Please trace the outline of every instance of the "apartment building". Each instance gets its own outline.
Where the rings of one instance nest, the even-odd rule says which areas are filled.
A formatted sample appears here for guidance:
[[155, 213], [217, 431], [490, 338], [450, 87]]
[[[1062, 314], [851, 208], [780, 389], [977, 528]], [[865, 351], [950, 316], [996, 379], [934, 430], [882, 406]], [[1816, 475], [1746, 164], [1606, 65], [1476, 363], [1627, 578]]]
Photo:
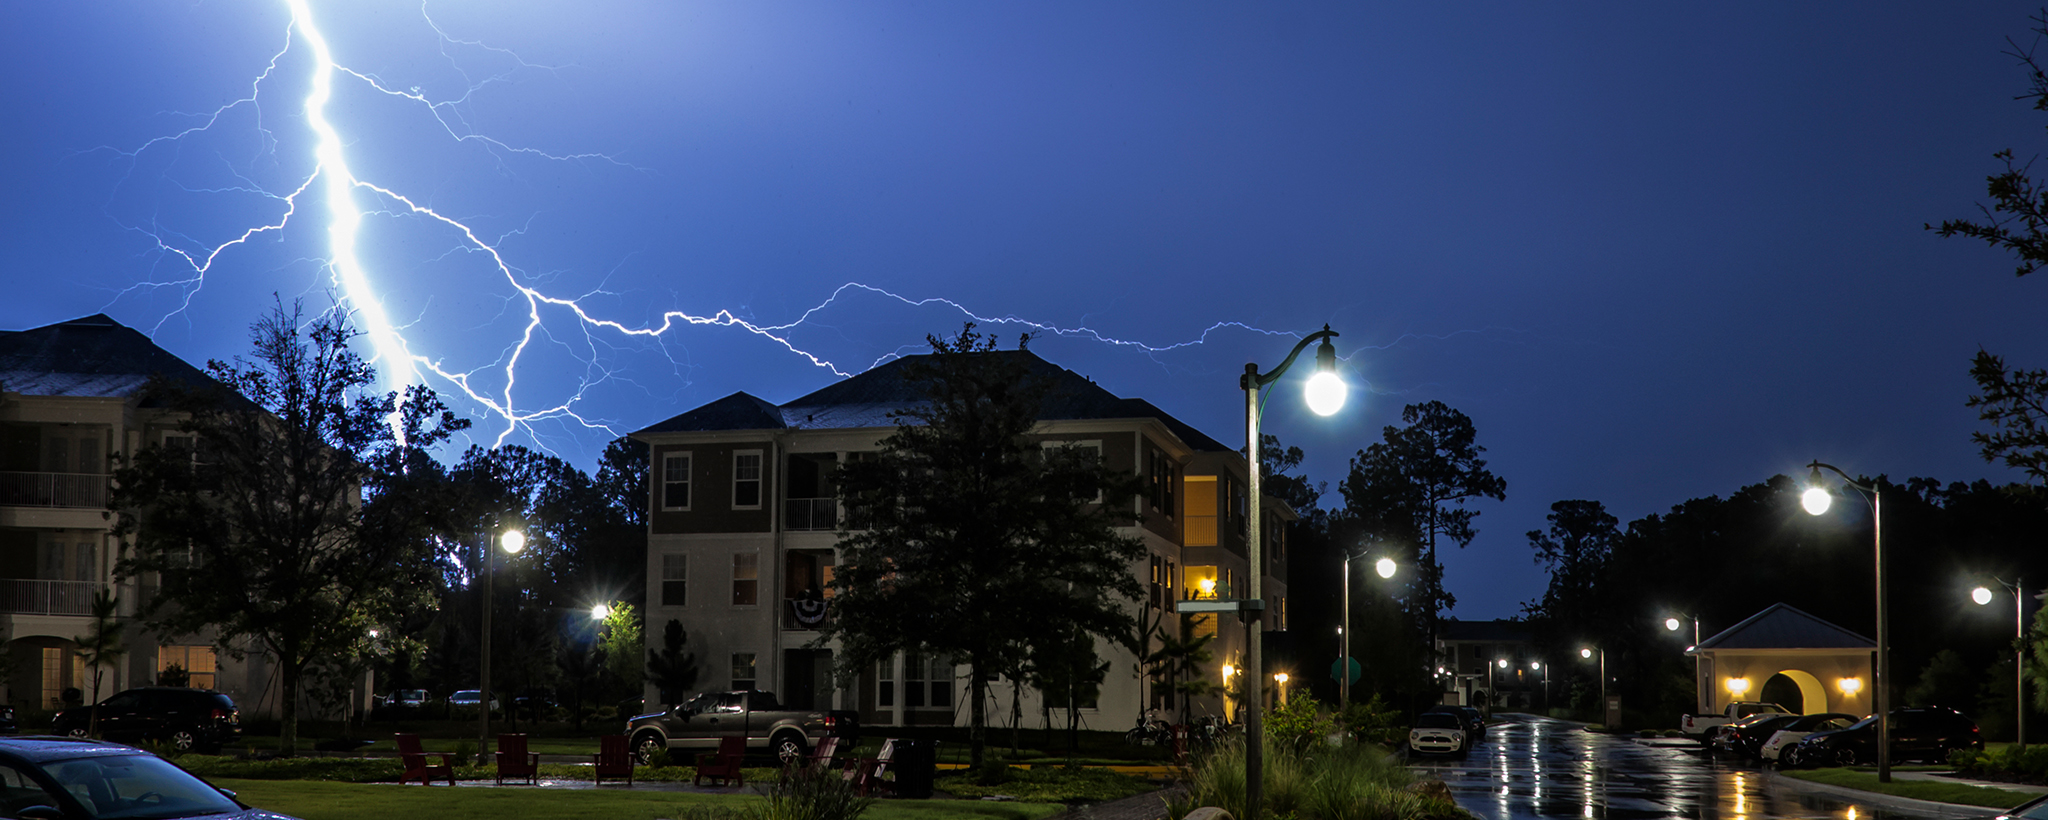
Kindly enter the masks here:
[[136, 579], [116, 580], [113, 571], [121, 548], [113, 533], [117, 516], [108, 507], [111, 468], [117, 455], [178, 438], [175, 418], [140, 397], [152, 374], [198, 384], [209, 377], [137, 332], [102, 314], [22, 331], [0, 331], [0, 631], [13, 672], [3, 680], [6, 701], [19, 707], [46, 709], [61, 707], [63, 691], [75, 687], [90, 700], [92, 672], [75, 653], [75, 638], [90, 632], [92, 599], [100, 591], [111, 590], [117, 598], [127, 652], [114, 666], [102, 668], [101, 695], [155, 682], [172, 665], [188, 672], [188, 686], [225, 691], [250, 715], [275, 712], [274, 676], [258, 654], [239, 662], [219, 652], [210, 636], [164, 636], [147, 631], [136, 618], [137, 604], [151, 589]]
[[[919, 387], [902, 376], [909, 358], [891, 362], [779, 405], [739, 392], [635, 432], [651, 449], [647, 631], [652, 650], [669, 619], [684, 624], [702, 668], [700, 689], [755, 688], [776, 691], [783, 702], [803, 708], [853, 709], [870, 725], [966, 725], [966, 670], [943, 659], [901, 654], [859, 674], [850, 688], [834, 685], [832, 647], [811, 647], [833, 614], [828, 586], [839, 558], [836, 546], [845, 511], [832, 481], [837, 465], [873, 452], [894, 429], [892, 414], [923, 402]], [[1131, 609], [1178, 636], [1182, 627], [1173, 603], [1188, 597], [1227, 595], [1247, 587], [1245, 469], [1241, 454], [1142, 399], [1124, 399], [1027, 351], [984, 354], [1017, 357], [1054, 387], [1032, 435], [1042, 441], [1096, 449], [1108, 466], [1141, 477], [1145, 490], [1130, 502], [1137, 520], [1123, 531], [1142, 540], [1148, 554], [1129, 569], [1149, 590]], [[1098, 640], [1098, 654], [1112, 665], [1096, 702], [1080, 705], [1087, 729], [1124, 730], [1147, 708], [1178, 709], [1171, 689], [1136, 674], [1136, 659], [1123, 647]], [[1285, 521], [1294, 517], [1284, 503], [1268, 498], [1263, 592], [1269, 597], [1267, 629], [1284, 629], [1287, 609]], [[1207, 674], [1224, 683], [1223, 668], [1242, 668], [1244, 628], [1206, 616], [1188, 627], [1217, 634]], [[990, 722], [1007, 724], [1012, 701], [1009, 681], [991, 685]], [[1042, 716], [1037, 692], [1023, 692], [1024, 726], [1038, 726]], [[1189, 705], [1193, 714], [1226, 712], [1224, 699], [1209, 696]], [[687, 693], [660, 693], [650, 684], [648, 702], [672, 701]]]

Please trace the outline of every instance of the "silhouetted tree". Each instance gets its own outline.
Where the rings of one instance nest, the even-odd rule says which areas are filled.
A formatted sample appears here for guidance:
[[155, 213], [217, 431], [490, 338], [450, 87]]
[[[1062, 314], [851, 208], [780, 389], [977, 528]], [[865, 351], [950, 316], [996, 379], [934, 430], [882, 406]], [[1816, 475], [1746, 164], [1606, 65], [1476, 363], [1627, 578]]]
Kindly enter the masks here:
[[664, 625], [662, 649], [648, 651], [647, 675], [659, 691], [663, 705], [679, 704], [683, 696], [697, 684], [699, 670], [695, 655], [686, 651], [688, 636], [680, 620], [671, 619]]

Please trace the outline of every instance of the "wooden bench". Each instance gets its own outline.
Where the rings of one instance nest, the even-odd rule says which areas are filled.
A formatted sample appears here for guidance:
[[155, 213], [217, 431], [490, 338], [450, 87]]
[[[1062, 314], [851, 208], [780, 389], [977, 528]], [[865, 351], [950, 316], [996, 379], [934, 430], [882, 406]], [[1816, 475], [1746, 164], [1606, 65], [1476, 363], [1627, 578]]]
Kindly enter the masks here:
[[430, 753], [442, 759], [440, 765], [429, 765], [428, 760], [429, 753], [424, 752], [416, 734], [398, 733], [393, 736], [399, 750], [403, 769], [400, 779], [401, 785], [417, 778], [422, 785], [431, 785], [431, 779], [445, 779], [450, 786], [454, 785], [453, 771], [454, 755], [447, 753]]

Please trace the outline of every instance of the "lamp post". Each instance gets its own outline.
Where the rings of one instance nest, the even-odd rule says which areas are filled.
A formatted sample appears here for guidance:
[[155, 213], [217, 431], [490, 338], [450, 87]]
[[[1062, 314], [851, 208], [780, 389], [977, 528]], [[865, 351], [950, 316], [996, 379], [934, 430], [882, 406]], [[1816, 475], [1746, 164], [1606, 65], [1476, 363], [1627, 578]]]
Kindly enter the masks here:
[[[1351, 632], [1349, 628], [1350, 600], [1350, 585], [1349, 564], [1355, 555], [1347, 553], [1343, 561], [1343, 584], [1341, 600], [1340, 651], [1337, 674], [1340, 684], [1340, 716], [1348, 706], [1349, 700], [1351, 654], [1350, 647]], [[1374, 563], [1375, 572], [1383, 579], [1391, 579], [1397, 570], [1397, 564], [1390, 558], [1382, 557]]]
[[[1696, 614], [1686, 616], [1692, 623], [1694, 641], [1687, 651], [1695, 655], [1696, 707], [1702, 711], [1711, 711], [1711, 703], [1701, 699], [1704, 692], [1709, 691], [1705, 683], [1700, 681], [1701, 662], [1699, 656], [1694, 652], [1700, 643], [1701, 635], [1700, 618]], [[1663, 625], [1668, 631], [1677, 632], [1684, 623], [1679, 616], [1664, 618]]]
[[1278, 692], [1279, 704], [1283, 706], [1287, 705], [1288, 699], [1286, 685], [1290, 678], [1290, 674], [1283, 672], [1273, 674]]
[[[2016, 676], [2017, 746], [2023, 750], [2026, 745], [2025, 720], [2026, 708], [2024, 643], [2026, 634], [2024, 612], [2024, 583], [2022, 578], [2017, 578], [2010, 584], [1994, 577], [1996, 582], [2011, 592], [2015, 601], [2016, 642], [2015, 646]], [[1972, 600], [1979, 605], [1989, 605], [1994, 594], [1987, 587], [1979, 586], [1972, 591]]]
[[1598, 652], [1598, 661], [1600, 680], [1599, 693], [1604, 725], [1607, 699], [1606, 690], [1607, 677], [1605, 673], [1605, 659], [1604, 646], [1596, 650], [1592, 648], [1582, 648], [1578, 651], [1582, 659], [1591, 659], [1596, 651]]
[[1261, 374], [1256, 363], [1248, 363], [1239, 383], [1245, 394], [1247, 441], [1247, 552], [1249, 587], [1244, 614], [1248, 616], [1248, 638], [1245, 662], [1251, 674], [1245, 676], [1246, 692], [1246, 820], [1259, 820], [1262, 806], [1263, 747], [1261, 712], [1264, 677], [1262, 667], [1263, 557], [1261, 551], [1261, 477], [1260, 390], [1280, 378], [1309, 344], [1322, 341], [1316, 352], [1316, 372], [1307, 382], [1304, 396], [1311, 410], [1322, 417], [1336, 413], [1346, 400], [1347, 386], [1335, 372], [1336, 352], [1329, 340], [1339, 335], [1328, 328], [1307, 335], [1292, 349], [1284, 361], [1268, 373]]
[[[493, 603], [494, 552], [486, 543], [484, 553], [484, 589], [482, 611], [481, 645], [478, 761], [487, 760], [491, 699], [491, 627]], [[509, 554], [516, 554], [524, 549], [525, 537], [521, 530], [506, 530], [497, 537], [498, 546]]]
[[1876, 666], [1873, 677], [1875, 712], [1879, 718], [1877, 722], [1877, 747], [1878, 781], [1884, 783], [1891, 783], [1890, 748], [1888, 618], [1888, 601], [1884, 570], [1884, 550], [1881, 526], [1881, 492], [1874, 483], [1868, 486], [1858, 483], [1839, 468], [1815, 460], [1809, 464], [1808, 487], [1801, 494], [1801, 505], [1810, 515], [1818, 516], [1827, 512], [1833, 501], [1832, 493], [1823, 487], [1822, 468], [1834, 473], [1841, 478], [1844, 485], [1868, 495], [1872, 512], [1874, 570], [1876, 601]]

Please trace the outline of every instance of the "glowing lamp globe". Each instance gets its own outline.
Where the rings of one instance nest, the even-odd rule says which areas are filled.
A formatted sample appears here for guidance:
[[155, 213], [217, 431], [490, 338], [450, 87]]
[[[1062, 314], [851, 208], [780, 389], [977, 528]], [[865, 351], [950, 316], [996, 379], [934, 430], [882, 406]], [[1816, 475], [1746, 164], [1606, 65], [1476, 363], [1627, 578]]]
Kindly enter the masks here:
[[612, 609], [606, 604], [601, 604], [594, 605], [591, 611], [591, 616], [593, 620], [602, 621], [610, 616]]
[[1667, 630], [1672, 631], [1676, 631], [1681, 627], [1681, 622], [1676, 618], [1667, 618], [1664, 623]]
[[1581, 648], [1580, 653], [1581, 657], [1585, 659], [1590, 659], [1593, 654], [1592, 650], [1587, 648]]
[[1971, 598], [1977, 605], [1988, 605], [1991, 601], [1993, 596], [1990, 590], [1982, 585], [1973, 589], [1971, 593]]
[[1530, 668], [1532, 671], [1539, 670], [1541, 667], [1540, 662], [1533, 662], [1530, 664]]
[[508, 530], [500, 536], [500, 547], [509, 554], [517, 554], [523, 550], [526, 538], [521, 530]]
[[1319, 416], [1332, 416], [1343, 407], [1348, 395], [1348, 387], [1335, 372], [1318, 372], [1309, 379], [1305, 388], [1305, 399], [1310, 409]]
[[1801, 506], [1811, 515], [1816, 516], [1824, 514], [1830, 508], [1832, 501], [1832, 495], [1824, 489], [1817, 487], [1813, 487], [1804, 491], [1801, 495]]
[[1508, 662], [1505, 658], [1497, 660], [1497, 664], [1498, 668], [1505, 669], [1508, 667]]
[[1376, 572], [1382, 579], [1390, 579], [1395, 573], [1397, 568], [1395, 562], [1389, 558], [1382, 558], [1377, 561], [1375, 565]]

